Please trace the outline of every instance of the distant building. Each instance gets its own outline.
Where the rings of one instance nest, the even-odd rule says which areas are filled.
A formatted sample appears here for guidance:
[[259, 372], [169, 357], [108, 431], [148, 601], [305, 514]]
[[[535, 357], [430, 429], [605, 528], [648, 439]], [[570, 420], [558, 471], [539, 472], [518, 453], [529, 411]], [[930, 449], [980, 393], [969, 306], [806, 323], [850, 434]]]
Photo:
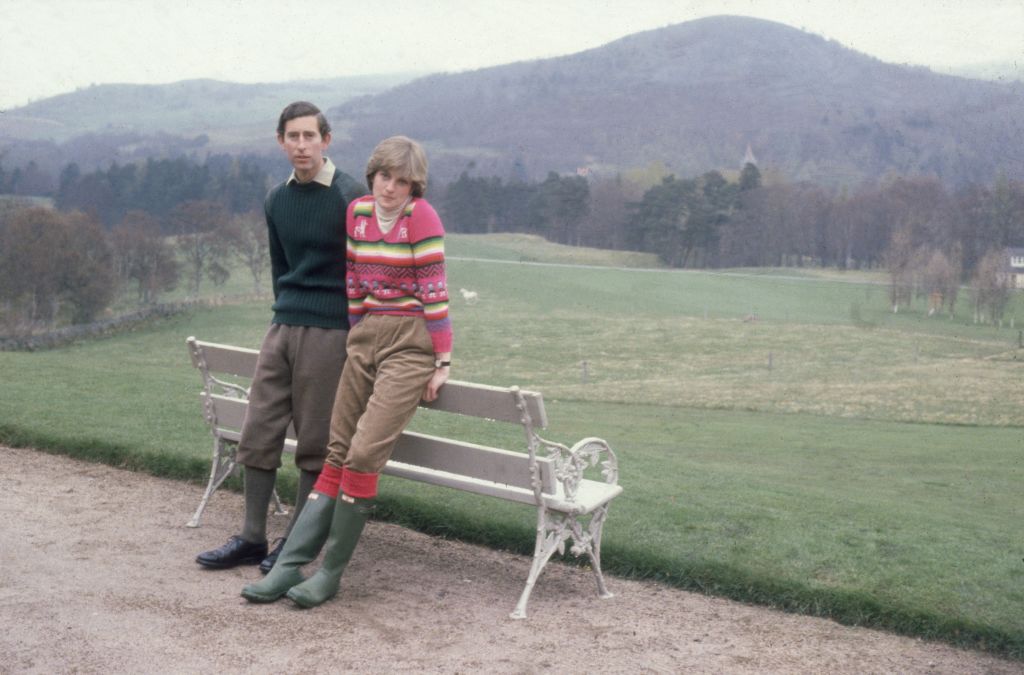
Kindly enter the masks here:
[[1009, 247], [1005, 249], [1005, 264], [1003, 273], [1008, 284], [1012, 288], [1020, 289], [1024, 288], [1024, 248], [1016, 247]]
[[757, 166], [757, 160], [753, 152], [750, 144], [748, 142], [746, 149], [745, 155], [740, 167], [741, 169], [748, 164], [752, 165]]

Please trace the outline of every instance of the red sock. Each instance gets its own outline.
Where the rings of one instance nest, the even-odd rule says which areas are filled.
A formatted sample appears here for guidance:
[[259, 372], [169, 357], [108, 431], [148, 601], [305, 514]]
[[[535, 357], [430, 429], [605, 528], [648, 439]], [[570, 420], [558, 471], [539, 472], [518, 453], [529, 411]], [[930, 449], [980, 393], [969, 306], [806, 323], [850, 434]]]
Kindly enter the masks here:
[[343, 475], [343, 470], [328, 464], [325, 464], [313, 488], [316, 491], [324, 494], [332, 499], [336, 499], [340, 489]]
[[374, 498], [377, 494], [377, 485], [379, 477], [379, 473], [360, 473], [344, 467], [342, 472], [341, 483], [341, 491], [346, 495], [357, 498]]

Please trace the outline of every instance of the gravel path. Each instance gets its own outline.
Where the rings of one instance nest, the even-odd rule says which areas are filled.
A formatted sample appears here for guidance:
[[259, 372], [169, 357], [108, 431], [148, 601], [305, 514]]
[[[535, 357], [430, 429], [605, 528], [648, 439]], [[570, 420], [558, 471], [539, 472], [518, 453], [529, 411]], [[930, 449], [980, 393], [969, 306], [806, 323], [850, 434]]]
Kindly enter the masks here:
[[339, 597], [319, 608], [302, 612], [285, 600], [268, 606], [250, 605], [238, 595], [243, 584], [259, 575], [254, 567], [212, 573], [195, 566], [195, 553], [223, 542], [241, 522], [241, 496], [230, 492], [217, 493], [199, 530], [183, 527], [201, 495], [200, 487], [24, 449], [0, 449], [0, 673], [308, 672], [314, 668], [365, 673], [405, 672], [572, 673], [594, 672], [847, 673], [1024, 673], [1024, 664], [922, 641], [708, 597], [652, 584], [609, 578], [613, 599], [599, 600], [588, 571], [557, 564], [549, 565], [537, 586], [526, 622], [508, 619], [528, 571], [528, 558], [426, 536], [389, 524], [370, 523], [344, 579]]

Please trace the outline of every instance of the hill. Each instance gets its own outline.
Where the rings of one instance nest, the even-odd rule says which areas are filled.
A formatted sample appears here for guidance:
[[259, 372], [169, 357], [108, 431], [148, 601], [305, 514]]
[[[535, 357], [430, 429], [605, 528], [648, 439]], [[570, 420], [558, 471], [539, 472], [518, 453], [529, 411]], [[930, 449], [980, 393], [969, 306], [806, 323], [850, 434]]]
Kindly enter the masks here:
[[[183, 81], [161, 85], [114, 84], [98, 85], [34, 102], [0, 115], [0, 134], [25, 139], [50, 139], [60, 141], [84, 133], [116, 132], [163, 133], [188, 136], [206, 134], [218, 138], [218, 132], [226, 132], [225, 137], [251, 141], [265, 139], [267, 120], [274, 119], [286, 103], [301, 99], [312, 100], [326, 110], [351, 98], [373, 94], [411, 79], [413, 75], [372, 75], [325, 79], [298, 80], [280, 83], [243, 84], [204, 79]], [[260, 130], [249, 137], [242, 131], [257, 125]]]
[[450, 178], [474, 161], [479, 172], [507, 175], [518, 162], [532, 178], [551, 170], [570, 171], [580, 167], [607, 174], [660, 161], [681, 175], [692, 175], [713, 168], [737, 168], [749, 143], [762, 166], [778, 169], [790, 178], [843, 184], [890, 173], [933, 173], [948, 182], [987, 181], [1000, 172], [1024, 177], [1023, 152], [1024, 87], [942, 75], [923, 68], [888, 64], [812, 34], [770, 21], [721, 15], [636, 34], [604, 46], [565, 57], [493, 67], [467, 73], [431, 75], [381, 94], [352, 100], [330, 111], [333, 119], [344, 119], [357, 156], [364, 156], [373, 141], [393, 133], [402, 132], [426, 141], [439, 174]]
[[603, 46], [572, 55], [449, 74], [359, 77], [249, 85], [200, 80], [164, 85], [102, 85], [40, 101], [0, 114], [0, 157], [7, 168], [35, 162], [53, 177], [71, 160], [85, 169], [158, 156], [256, 153], [277, 155], [267, 126], [286, 102], [304, 97], [319, 102], [335, 124], [335, 155], [346, 170], [358, 167], [379, 139], [400, 132], [423, 140], [431, 154], [433, 176], [443, 184], [471, 166], [479, 174], [542, 179], [548, 171], [571, 172], [585, 166], [593, 176], [610, 176], [629, 169], [663, 165], [680, 177], [715, 169], [736, 171], [749, 144], [763, 169], [826, 185], [850, 185], [889, 174], [937, 176], [950, 185], [991, 181], [998, 175], [1024, 179], [1024, 83], [971, 79], [883, 62], [815, 35], [782, 24], [751, 18], [720, 15], [635, 34]]
[[289, 102], [302, 99], [311, 100], [325, 110], [351, 98], [380, 92], [415, 77], [411, 73], [305, 80], [276, 83], [242, 84], [203, 79], [156, 85], [114, 84], [98, 85], [34, 102], [0, 114], [0, 157], [5, 167], [22, 166], [33, 160], [44, 170], [56, 176], [66, 163], [77, 162], [82, 168], [106, 168], [112, 161], [125, 162], [160, 156], [217, 153], [276, 153], [272, 132], [280, 111]]
[[964, 77], [998, 81], [1005, 82], [1024, 81], [1024, 63], [1000, 61], [987, 61], [967, 65], [937, 69], [948, 74]]

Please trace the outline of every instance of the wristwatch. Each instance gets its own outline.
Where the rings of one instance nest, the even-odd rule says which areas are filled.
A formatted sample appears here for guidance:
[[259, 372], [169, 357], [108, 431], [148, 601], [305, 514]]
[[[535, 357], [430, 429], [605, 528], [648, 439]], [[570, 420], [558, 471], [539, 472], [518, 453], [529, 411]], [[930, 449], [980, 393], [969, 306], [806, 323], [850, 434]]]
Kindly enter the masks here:
[[435, 364], [435, 368], [450, 367], [451, 365], [451, 361], [444, 361], [439, 359], [435, 359], [434, 366]]

